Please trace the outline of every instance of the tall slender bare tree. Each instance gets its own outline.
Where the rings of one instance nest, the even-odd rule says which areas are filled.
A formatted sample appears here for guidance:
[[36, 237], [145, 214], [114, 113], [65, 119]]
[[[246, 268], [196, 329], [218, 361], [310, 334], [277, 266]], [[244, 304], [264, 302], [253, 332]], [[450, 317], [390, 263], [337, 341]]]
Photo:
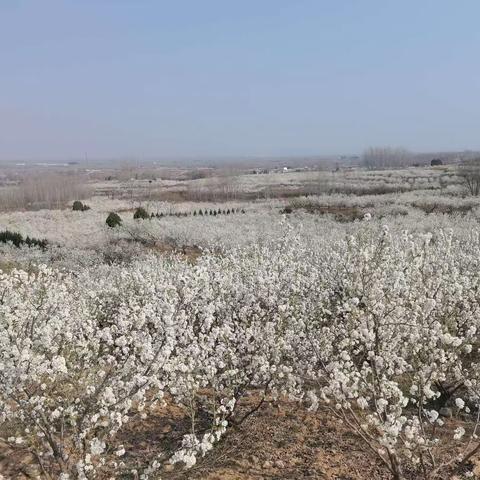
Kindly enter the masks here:
[[465, 161], [457, 167], [457, 175], [459, 176], [467, 190], [470, 195], [475, 196], [480, 195], [480, 157], [478, 157], [473, 159]]

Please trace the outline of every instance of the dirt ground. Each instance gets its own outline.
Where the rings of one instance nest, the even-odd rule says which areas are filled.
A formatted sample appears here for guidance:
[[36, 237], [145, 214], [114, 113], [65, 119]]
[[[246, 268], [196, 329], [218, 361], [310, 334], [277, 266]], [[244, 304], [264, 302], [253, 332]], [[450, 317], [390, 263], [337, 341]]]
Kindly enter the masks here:
[[207, 458], [195, 469], [178, 478], [201, 480], [292, 480], [298, 479], [321, 480], [331, 479], [342, 480], [366, 479], [377, 480], [390, 478], [379, 463], [368, 454], [358, 440], [344, 428], [327, 411], [314, 414], [303, 411], [290, 411], [268, 407], [259, 412], [254, 418], [250, 418], [236, 431], [231, 434], [220, 447], [215, 456], [215, 460]]
[[[386, 480], [392, 478], [376, 457], [337, 419], [327, 410], [311, 413], [302, 409], [293, 409], [291, 404], [276, 406], [266, 404], [238, 427], [231, 430], [208, 456], [202, 459], [190, 470], [185, 470], [168, 465], [161, 473], [162, 480], [362, 480]], [[152, 446], [164, 443], [166, 438], [182, 430], [185, 419], [180, 409], [172, 406], [160, 416], [149, 421], [148, 427], [141, 423], [129, 424], [128, 430], [120, 434], [119, 442], [124, 444], [127, 451], [124, 460], [131, 464], [141, 462], [152, 454]], [[35, 459], [20, 450], [16, 452], [9, 451], [0, 441], [0, 480], [10, 480], [43, 479], [33, 465]], [[480, 463], [475, 459], [470, 469], [475, 468], [476, 478], [480, 478]], [[464, 477], [445, 475], [444, 479], [460, 480]], [[414, 480], [417, 476], [405, 472], [408, 479]], [[108, 475], [104, 478], [113, 478]]]

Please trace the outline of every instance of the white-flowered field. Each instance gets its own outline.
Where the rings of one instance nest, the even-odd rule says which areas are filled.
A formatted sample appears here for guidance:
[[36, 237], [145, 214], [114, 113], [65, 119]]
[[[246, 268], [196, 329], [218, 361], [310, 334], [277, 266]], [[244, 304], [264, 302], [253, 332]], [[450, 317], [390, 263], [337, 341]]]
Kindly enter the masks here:
[[[264, 410], [279, 405], [289, 416], [326, 416], [371, 462], [370, 478], [418, 479], [472, 478], [477, 475], [480, 439], [480, 198], [466, 195], [459, 184], [449, 183], [434, 169], [420, 169], [415, 182], [401, 172], [359, 172], [352, 188], [294, 198], [233, 199], [222, 203], [113, 200], [99, 195], [84, 200], [91, 209], [77, 212], [71, 209], [0, 212], [0, 229], [47, 241], [43, 244], [0, 242], [0, 454], [11, 455], [19, 469], [14, 475], [11, 463], [1, 474], [6, 478], [76, 479], [265, 478], [365, 478], [366, 470], [341, 477], [343, 470], [318, 466], [303, 474], [285, 457], [260, 474], [255, 467], [227, 464], [239, 453], [225, 447], [232, 438], [247, 437]], [[404, 187], [377, 193], [369, 190], [376, 180]], [[302, 441], [327, 435], [319, 422], [314, 431], [306, 431]], [[112, 228], [105, 223], [109, 211], [119, 214], [122, 223]], [[143, 206], [149, 218], [133, 219], [137, 206]], [[342, 444], [334, 450], [346, 458], [353, 452]], [[216, 462], [230, 467], [214, 474]]]

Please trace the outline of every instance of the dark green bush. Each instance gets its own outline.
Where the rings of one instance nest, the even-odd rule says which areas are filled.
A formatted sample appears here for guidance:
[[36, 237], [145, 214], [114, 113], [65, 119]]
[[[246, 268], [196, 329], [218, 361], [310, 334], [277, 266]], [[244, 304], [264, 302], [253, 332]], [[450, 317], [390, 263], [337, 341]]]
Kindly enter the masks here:
[[139, 207], [135, 210], [133, 218], [136, 219], [149, 219], [150, 217], [147, 211], [142, 207]]
[[109, 227], [113, 228], [121, 225], [122, 224], [122, 220], [120, 216], [117, 214], [113, 212], [110, 212], [108, 216], [107, 215], [106, 223]]
[[88, 205], [84, 204], [80, 201], [76, 200], [77, 201], [74, 201], [72, 208], [73, 211], [85, 211], [90, 209], [90, 207]]

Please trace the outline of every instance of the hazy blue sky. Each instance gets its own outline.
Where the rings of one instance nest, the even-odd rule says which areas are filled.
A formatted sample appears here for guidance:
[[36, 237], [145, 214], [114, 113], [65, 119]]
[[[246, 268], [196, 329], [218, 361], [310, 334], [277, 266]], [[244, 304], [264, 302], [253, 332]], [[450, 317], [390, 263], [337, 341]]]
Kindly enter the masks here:
[[476, 0], [356, 0], [169, 0], [0, 0], [0, 158], [81, 158], [86, 151], [90, 157], [137, 156], [254, 155], [320, 154], [358, 152], [370, 145], [395, 145], [417, 150], [480, 148], [480, 2]]

